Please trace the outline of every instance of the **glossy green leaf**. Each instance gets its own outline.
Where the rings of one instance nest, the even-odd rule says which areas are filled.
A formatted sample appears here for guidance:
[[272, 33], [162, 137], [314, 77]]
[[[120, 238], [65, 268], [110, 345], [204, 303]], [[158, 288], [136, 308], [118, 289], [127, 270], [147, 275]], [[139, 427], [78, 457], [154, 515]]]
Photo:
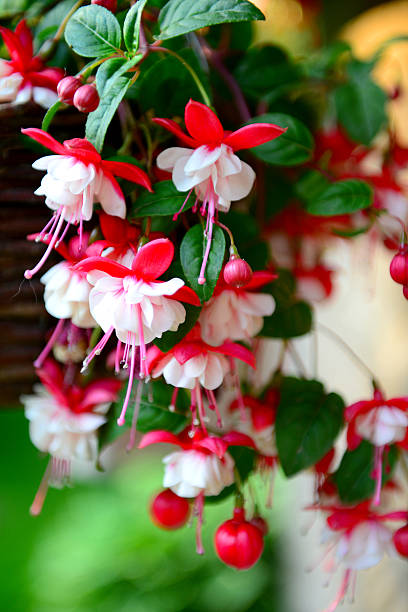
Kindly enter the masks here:
[[65, 39], [68, 45], [78, 54], [85, 57], [102, 57], [116, 52], [120, 48], [121, 40], [121, 29], [119, 23], [112, 12], [103, 7], [96, 5], [89, 5], [78, 9], [68, 21], [65, 31]]
[[366, 208], [372, 204], [373, 200], [373, 189], [365, 182], [358, 179], [345, 179], [329, 185], [319, 196], [314, 199], [309, 201], [307, 205], [307, 211], [311, 214], [322, 216], [327, 216], [347, 214]]
[[228, 23], [257, 20], [264, 20], [265, 18], [261, 11], [249, 1], [245, 0], [169, 0], [160, 12], [159, 17], [159, 21], [160, 31], [156, 38], [162, 40], [173, 38], [196, 30], [205, 27], [222, 23]]
[[126, 15], [126, 16], [123, 28], [123, 36], [126, 47], [130, 53], [138, 51], [139, 45], [140, 27], [141, 23], [142, 13], [147, 2], [147, 0], [138, 0], [130, 9]]
[[342, 427], [344, 404], [340, 396], [334, 393], [326, 394], [323, 386], [320, 382], [313, 380], [306, 380], [287, 377], [283, 382], [281, 389], [281, 398], [278, 408], [276, 420], [276, 438], [279, 457], [283, 470], [287, 476], [291, 476], [313, 465], [322, 458], [332, 447]]
[[266, 337], [288, 339], [303, 336], [311, 331], [313, 323], [313, 316], [311, 308], [306, 302], [298, 301], [285, 308], [277, 307], [272, 315], [264, 318], [264, 325], [259, 335]]
[[252, 119], [249, 123], [272, 123], [284, 128], [288, 128], [286, 132], [273, 140], [269, 142], [251, 149], [251, 153], [263, 161], [272, 165], [287, 166], [294, 166], [304, 163], [312, 158], [314, 150], [314, 139], [309, 129], [297, 118], [281, 113], [268, 113]]
[[129, 60], [122, 58], [115, 58], [107, 60], [98, 70], [96, 77], [96, 84], [100, 99], [99, 105], [97, 109], [88, 115], [86, 126], [86, 138], [95, 146], [98, 151], [102, 150], [105, 137], [108, 128], [121, 101], [130, 85], [132, 73], [127, 73], [141, 59], [142, 55], [138, 55]]
[[190, 229], [184, 237], [180, 249], [180, 257], [184, 273], [190, 285], [197, 294], [202, 302], [209, 300], [212, 295], [218, 279], [223, 264], [226, 244], [224, 234], [220, 227], [214, 225], [213, 230], [213, 237], [205, 273], [206, 281], [204, 285], [198, 285], [198, 279], [203, 259], [207, 241], [204, 236], [204, 231], [202, 226], [198, 224]]
[[[362, 441], [358, 447], [352, 451], [346, 451], [343, 457], [339, 467], [332, 477], [334, 482], [337, 486], [340, 498], [345, 503], [358, 503], [373, 496], [375, 488], [375, 482], [372, 477], [372, 473], [374, 468], [374, 446], [367, 441]], [[384, 484], [392, 475], [392, 471], [397, 459], [398, 452], [396, 447], [391, 447], [388, 453], [384, 453], [383, 464], [383, 474], [382, 476]]]
[[[172, 216], [180, 210], [189, 193], [180, 193], [176, 188], [171, 180], [158, 182], [154, 184], [154, 193], [146, 192], [141, 195], [132, 207], [130, 214], [130, 218], [150, 216]], [[184, 206], [183, 211], [189, 210], [194, 204], [195, 199], [192, 195], [189, 200]]]

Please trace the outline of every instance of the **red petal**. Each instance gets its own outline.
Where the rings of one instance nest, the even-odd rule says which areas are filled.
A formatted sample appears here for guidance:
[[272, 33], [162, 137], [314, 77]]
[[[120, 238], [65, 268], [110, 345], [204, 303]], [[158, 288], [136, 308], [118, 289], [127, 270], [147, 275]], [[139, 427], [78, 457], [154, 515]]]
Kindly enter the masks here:
[[250, 282], [241, 289], [244, 291], [250, 291], [261, 287], [277, 279], [279, 275], [266, 271], [255, 271], [252, 278]]
[[253, 147], [266, 143], [276, 138], [287, 131], [287, 129], [273, 124], [263, 123], [254, 123], [241, 128], [231, 134], [224, 139], [224, 144], [225, 144], [231, 147], [236, 151]]
[[224, 130], [216, 114], [206, 105], [190, 99], [185, 109], [185, 123], [188, 133], [200, 144], [205, 144], [220, 145], [224, 137]]
[[347, 445], [349, 450], [355, 450], [360, 444], [362, 440], [362, 438], [356, 433], [355, 426], [355, 422], [353, 422], [348, 426], [347, 433]]
[[195, 292], [190, 288], [185, 286], [180, 289], [174, 294], [170, 296], [166, 296], [166, 297], [194, 305], [195, 306], [201, 306], [200, 300]]
[[158, 239], [150, 242], [140, 248], [136, 254], [132, 264], [132, 268], [136, 276], [146, 281], [154, 281], [168, 269], [172, 261], [174, 254], [174, 247], [172, 243], [169, 239]]
[[228, 447], [229, 446], [233, 445], [250, 447], [255, 449], [256, 447], [254, 442], [251, 437], [243, 433], [236, 431], [230, 431], [221, 438], [227, 443]]
[[87, 386], [84, 390], [83, 397], [80, 405], [82, 410], [86, 410], [103, 403], [114, 401], [121, 386], [121, 381], [113, 379], [103, 380], [95, 381]]
[[159, 443], [165, 443], [174, 444], [180, 446], [184, 449], [184, 445], [177, 436], [165, 430], [157, 430], [146, 433], [142, 438], [139, 444], [138, 448], [142, 449], [149, 445]]
[[180, 140], [185, 144], [186, 144], [190, 147], [195, 148], [200, 145], [186, 134], [182, 130], [178, 124], [174, 121], [169, 119], [161, 118], [153, 118], [152, 121], [158, 125], [166, 129], [172, 133]]
[[64, 154], [73, 156], [84, 163], [87, 164], [91, 163], [97, 165], [101, 164], [101, 156], [92, 144], [85, 138], [76, 138], [67, 140], [63, 141], [64, 150]]
[[8, 29], [0, 25], [0, 34], [2, 35], [4, 43], [6, 46], [12, 61], [16, 70], [23, 73], [26, 67], [25, 62], [25, 54], [24, 49], [18, 37], [15, 33]]
[[220, 346], [216, 347], [212, 347], [208, 346], [208, 350], [221, 353], [225, 355], [233, 357], [239, 359], [254, 368], [256, 364], [255, 358], [251, 351], [245, 347], [239, 344], [230, 342], [225, 342]]
[[56, 91], [58, 83], [63, 77], [64, 73], [61, 69], [53, 68], [49, 68], [36, 72], [30, 72], [29, 77], [30, 82], [34, 86], [43, 87]]
[[205, 352], [201, 343], [195, 342], [188, 342], [182, 341], [172, 349], [173, 354], [179, 364], [184, 365], [188, 361], [193, 358]]
[[132, 270], [116, 262], [105, 257], [89, 257], [78, 263], [72, 268], [74, 270], [86, 272], [90, 272], [93, 270], [99, 270], [113, 277], [122, 278], [132, 275]]
[[161, 359], [167, 355], [161, 351], [157, 346], [153, 345], [147, 350], [146, 358], [146, 362], [149, 373], [153, 370]]
[[150, 179], [144, 171], [137, 166], [129, 163], [103, 160], [101, 165], [103, 169], [107, 170], [114, 175], [136, 183], [144, 187], [151, 192], [153, 191], [151, 185]]
[[212, 437], [207, 437], [194, 443], [194, 447], [202, 448], [206, 449], [215, 454], [220, 458], [224, 456], [227, 450], [228, 446], [224, 440], [224, 439]]
[[16, 25], [15, 33], [19, 40], [24, 51], [25, 60], [28, 64], [31, 59], [33, 55], [33, 47], [32, 36], [31, 32], [26, 23], [25, 18]]
[[57, 154], [64, 155], [68, 154], [63, 145], [56, 140], [48, 133], [38, 128], [28, 128], [20, 130], [23, 134], [28, 136], [45, 147]]
[[121, 244], [125, 239], [126, 228], [127, 224], [126, 220], [113, 216], [101, 211], [99, 214], [99, 219], [102, 232], [105, 239], [109, 242], [116, 244]]
[[376, 400], [371, 400], [367, 401], [360, 401], [353, 404], [345, 408], [344, 416], [345, 420], [349, 422], [353, 420], [359, 414], [363, 414], [370, 411], [373, 408], [377, 407], [383, 403]]

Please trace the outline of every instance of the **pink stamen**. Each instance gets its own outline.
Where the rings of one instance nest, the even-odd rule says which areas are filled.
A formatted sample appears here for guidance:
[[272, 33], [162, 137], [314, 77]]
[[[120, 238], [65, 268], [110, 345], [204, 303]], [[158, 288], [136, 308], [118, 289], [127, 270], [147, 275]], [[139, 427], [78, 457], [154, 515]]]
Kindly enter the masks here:
[[206, 421], [205, 414], [202, 396], [201, 392], [201, 388], [199, 383], [197, 380], [196, 387], [196, 392], [198, 408], [198, 412], [202, 429], [204, 434], [207, 436], [208, 434], [207, 430], [205, 426], [205, 419]]
[[26, 270], [24, 273], [24, 277], [27, 279], [31, 279], [42, 267], [45, 262], [48, 258], [56, 243], [64, 221], [64, 212], [65, 208], [61, 207], [57, 213], [58, 218], [58, 222], [55, 230], [50, 242], [47, 247], [45, 252], [40, 260], [34, 268], [30, 270]]
[[46, 496], [48, 490], [49, 484], [49, 479], [51, 474], [52, 468], [52, 457], [47, 465], [46, 469], [42, 478], [40, 484], [29, 511], [32, 516], [37, 516], [41, 513]]
[[129, 401], [131, 393], [133, 383], [135, 367], [135, 357], [136, 353], [135, 346], [135, 336], [133, 333], [132, 338], [131, 361], [127, 391], [121, 413], [117, 420], [117, 424], [122, 427], [125, 423], [125, 419], [127, 408]]
[[207, 397], [209, 402], [209, 407], [210, 409], [215, 411], [217, 418], [217, 427], [222, 427], [222, 418], [220, 413], [218, 407], [214, 393], [212, 390], [206, 390]]
[[239, 376], [236, 370], [234, 358], [230, 357], [229, 359], [230, 363], [230, 367], [232, 383], [234, 388], [236, 392], [238, 405], [240, 412], [241, 421], [246, 423], [247, 417], [245, 409], [245, 406], [242, 394]]
[[70, 221], [67, 221], [66, 225], [61, 236], [60, 236], [55, 244], [56, 247], [58, 247], [60, 243], [64, 240], [66, 234], [73, 220], [74, 214], [72, 214], [69, 220]]
[[122, 360], [123, 365], [123, 369], [124, 367], [126, 369], [128, 366], [128, 360], [130, 344], [130, 332], [128, 332], [127, 335], [127, 343], [126, 341], [123, 357], [123, 362]]
[[66, 319], [60, 319], [57, 324], [54, 330], [44, 348], [40, 354], [36, 359], [33, 364], [35, 368], [40, 368], [52, 349], [55, 343], [58, 339], [62, 332], [63, 327]]
[[46, 233], [50, 225], [52, 225], [51, 232], [57, 221], [57, 213], [54, 213], [51, 217], [50, 219], [44, 227], [39, 233], [35, 240], [37, 242], [39, 242], [43, 240], [47, 234]]
[[328, 608], [323, 612], [334, 612], [338, 606], [342, 601], [346, 595], [350, 580], [351, 576], [351, 570], [347, 569], [344, 575], [340, 589], [338, 594], [336, 598]]
[[129, 453], [133, 448], [135, 444], [136, 438], [136, 429], [142, 394], [143, 381], [139, 381], [138, 384], [136, 394], [134, 410], [133, 412], [130, 433], [129, 442], [126, 449]]
[[78, 234], [79, 234], [80, 243], [82, 246], [83, 238], [83, 221], [82, 214], [79, 221], [79, 230]]
[[215, 207], [213, 198], [211, 198], [207, 215], [209, 216], [209, 226], [207, 234], [207, 238], [206, 247], [202, 264], [200, 272], [198, 279], [198, 284], [202, 285], [205, 284], [206, 280], [204, 275], [211, 247], [212, 239], [213, 228]]
[[383, 446], [375, 448], [374, 469], [374, 477], [376, 481], [376, 485], [375, 490], [373, 501], [373, 505], [377, 506], [380, 505], [381, 496], [382, 476], [382, 463], [384, 448]]
[[177, 397], [179, 389], [178, 387], [175, 387], [172, 394], [171, 401], [169, 408], [170, 412], [174, 412], [176, 408]]
[[196, 538], [196, 552], [201, 555], [204, 554], [204, 550], [202, 542], [202, 530], [203, 520], [204, 498], [204, 491], [201, 491], [196, 499], [195, 506], [195, 514], [197, 515]]
[[86, 370], [89, 364], [96, 355], [99, 355], [107, 343], [115, 327], [111, 326], [101, 339], [86, 357], [83, 362], [83, 366], [81, 370], [82, 374]]
[[192, 415], [192, 425], [194, 431], [198, 423], [197, 412], [197, 407], [196, 390], [192, 388], [191, 393], [191, 401], [190, 408]]
[[173, 221], [176, 221], [178, 217], [182, 212], [186, 204], [189, 199], [192, 192], [193, 188], [191, 188], [186, 198], [178, 212], [173, 215]]
[[146, 347], [144, 339], [144, 333], [142, 316], [142, 312], [140, 304], [137, 304], [137, 312], [139, 332], [140, 356], [140, 378], [148, 378], [148, 371], [146, 361]]
[[197, 197], [195, 201], [195, 202], [192, 208], [192, 211], [194, 214], [197, 213], [199, 200], [198, 199]]
[[122, 341], [118, 340], [115, 355], [115, 373], [118, 374], [120, 370], [120, 357]]

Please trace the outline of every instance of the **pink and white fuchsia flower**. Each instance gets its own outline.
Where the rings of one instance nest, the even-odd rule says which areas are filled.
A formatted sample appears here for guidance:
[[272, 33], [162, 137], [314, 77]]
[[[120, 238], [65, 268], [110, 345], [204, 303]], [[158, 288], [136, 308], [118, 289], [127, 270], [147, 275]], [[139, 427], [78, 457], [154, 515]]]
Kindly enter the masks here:
[[385, 514], [378, 514], [369, 509], [370, 502], [364, 502], [354, 507], [346, 508], [339, 506], [321, 506], [320, 510], [330, 513], [326, 519], [327, 526], [322, 537], [322, 542], [327, 544], [328, 552], [333, 555], [325, 564], [327, 571], [334, 571], [339, 563], [343, 564], [345, 571], [339, 593], [333, 603], [327, 608], [326, 612], [333, 612], [344, 598], [356, 571], [370, 568], [379, 563], [386, 553], [392, 556], [396, 556], [396, 551], [393, 542], [393, 531], [383, 523], [387, 521], [407, 521], [408, 513], [403, 511], [392, 512]]
[[363, 439], [367, 440], [375, 446], [374, 474], [376, 481], [376, 488], [374, 502], [377, 506], [380, 502], [382, 474], [382, 467], [384, 448], [393, 443], [408, 451], [408, 397], [394, 398], [386, 401], [381, 392], [377, 389], [372, 400], [358, 402], [347, 407], [345, 411], [345, 419], [348, 423], [347, 436], [348, 449], [353, 450], [358, 447]]
[[255, 271], [248, 285], [238, 288], [232, 287], [225, 282], [221, 272], [213, 296], [205, 303], [199, 319], [201, 326], [203, 340], [207, 343], [214, 346], [221, 344], [226, 340], [249, 340], [261, 331], [263, 324], [263, 317], [272, 315], [275, 307], [275, 301], [271, 295], [258, 292], [256, 290], [276, 279], [276, 275], [267, 271]]
[[37, 104], [47, 109], [58, 100], [56, 91], [58, 83], [64, 76], [64, 71], [60, 68], [53, 67], [47, 68], [40, 56], [33, 56], [33, 44], [32, 35], [25, 21], [24, 19], [18, 23], [14, 32], [0, 25], [0, 33], [7, 48], [11, 59], [7, 61], [0, 58], [0, 103], [7, 103], [15, 105], [24, 104], [32, 99]]
[[154, 122], [168, 130], [190, 148], [172, 147], [161, 152], [156, 160], [159, 169], [171, 172], [173, 181], [177, 189], [182, 192], [189, 192], [187, 199], [194, 188], [198, 200], [202, 201], [201, 214], [207, 214], [207, 246], [198, 282], [205, 284], [204, 272], [211, 245], [213, 224], [217, 210], [225, 212], [229, 210], [232, 201], [240, 200], [249, 194], [255, 181], [255, 171], [235, 154], [236, 151], [253, 147], [269, 142], [284, 133], [286, 129], [273, 124], [255, 123], [243, 127], [234, 132], [226, 132], [214, 112], [205, 105], [190, 99], [185, 109], [185, 124], [188, 134], [183, 131], [175, 121], [162, 118], [153, 118]]
[[41, 510], [49, 478], [57, 479], [60, 474], [63, 465], [63, 476], [69, 475], [69, 465], [71, 460], [96, 461], [98, 445], [96, 432], [106, 421], [106, 414], [112, 401], [115, 401], [120, 385], [120, 381], [111, 379], [96, 380], [83, 387], [68, 383], [64, 378], [64, 374], [60, 367], [53, 360], [46, 360], [42, 368], [36, 371], [42, 383], [35, 388], [35, 395], [21, 396], [21, 400], [25, 407], [25, 414], [30, 423], [30, 436], [33, 443], [40, 451], [49, 453], [53, 459], [51, 472], [41, 486], [34, 502], [32, 512], [36, 514]]
[[145, 172], [133, 164], [122, 162], [102, 160], [101, 156], [88, 140], [77, 138], [65, 141], [62, 145], [46, 132], [36, 128], [22, 129], [22, 133], [30, 137], [55, 153], [38, 159], [32, 166], [37, 170], [48, 170], [35, 194], [46, 196], [45, 202], [48, 207], [55, 211], [54, 216], [40, 234], [51, 236], [47, 251], [34, 269], [25, 271], [25, 277], [30, 278], [41, 268], [60, 236], [64, 220], [69, 224], [79, 224], [81, 236], [83, 222], [92, 218], [94, 203], [100, 203], [105, 213], [125, 219], [126, 213], [126, 205], [123, 193], [114, 175], [136, 183], [151, 191], [151, 184]]
[[196, 510], [198, 515], [197, 534], [197, 552], [202, 553], [201, 531], [204, 496], [211, 496], [218, 495], [224, 488], [233, 484], [234, 480], [234, 460], [227, 451], [229, 445], [236, 445], [254, 447], [253, 441], [246, 435], [238, 432], [232, 431], [221, 437], [210, 436], [202, 429], [191, 430], [187, 428], [177, 436], [165, 430], [152, 431], [143, 436], [138, 448], [144, 448], [149, 445], [158, 443], [175, 444], [182, 449], [164, 457], [165, 470], [163, 485], [169, 488], [180, 497], [196, 498]]
[[180, 300], [195, 305], [200, 305], [199, 299], [192, 289], [184, 286], [184, 281], [176, 277], [168, 281], [157, 280], [169, 267], [174, 255], [174, 245], [167, 239], [157, 239], [142, 246], [137, 252], [130, 268], [104, 257], [91, 257], [80, 262], [75, 266], [74, 270], [88, 273], [88, 279], [93, 287], [90, 293], [89, 302], [91, 314], [105, 333], [103, 337], [84, 361], [85, 369], [95, 355], [99, 354], [106, 344], [114, 331], [118, 340], [116, 370], [119, 371], [119, 357], [121, 350], [121, 343], [125, 343], [124, 361], [127, 368], [129, 354], [131, 359], [128, 389], [118, 423], [123, 426], [126, 409], [129, 401], [135, 369], [136, 347], [140, 346], [140, 378], [148, 377], [146, 357], [146, 344], [170, 330], [175, 331], [185, 319], [186, 311]]

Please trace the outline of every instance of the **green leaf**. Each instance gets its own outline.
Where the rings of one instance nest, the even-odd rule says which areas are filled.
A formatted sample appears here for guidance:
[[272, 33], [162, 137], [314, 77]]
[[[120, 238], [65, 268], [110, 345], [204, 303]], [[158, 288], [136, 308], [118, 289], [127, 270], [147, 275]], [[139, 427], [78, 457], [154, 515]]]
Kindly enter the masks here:
[[279, 457], [283, 470], [287, 476], [291, 476], [313, 465], [322, 458], [332, 447], [342, 427], [344, 404], [342, 398], [335, 393], [325, 394], [323, 385], [319, 382], [314, 380], [303, 380], [289, 377], [284, 379], [281, 389], [281, 399], [278, 407], [276, 421], [276, 438]]
[[184, 389], [180, 389], [177, 397], [176, 408], [177, 412], [171, 412], [169, 408], [172, 398], [173, 388], [160, 379], [146, 383], [136, 381], [133, 387], [131, 400], [125, 418], [125, 423], [122, 427], [117, 425], [117, 420], [121, 412], [127, 388], [126, 380], [117, 400], [109, 412], [109, 421], [103, 426], [100, 436], [100, 446], [109, 444], [131, 427], [134, 403], [138, 383], [143, 385], [137, 424], [137, 430], [144, 433], [156, 429], [165, 429], [174, 433], [178, 433], [187, 425], [188, 419], [184, 414], [188, 409], [190, 404], [188, 394]]
[[[180, 210], [187, 197], [187, 193], [180, 193], [176, 188], [171, 180], [155, 183], [154, 188], [154, 193], [144, 192], [138, 199], [133, 206], [130, 213], [130, 218], [150, 216], [172, 216]], [[183, 211], [189, 210], [194, 205], [194, 197], [190, 197], [189, 201], [184, 206]]]
[[197, 321], [202, 308], [188, 304], [183, 304], [186, 310], [186, 318], [184, 323], [180, 325], [177, 331], [169, 331], [164, 333], [161, 338], [155, 338], [154, 343], [161, 351], [166, 352], [170, 350], [184, 338], [192, 329]]
[[125, 45], [129, 52], [136, 52], [139, 47], [140, 24], [141, 24], [142, 13], [147, 2], [147, 0], [139, 0], [131, 7], [126, 16], [123, 28], [123, 34]]
[[322, 173], [317, 170], [309, 170], [304, 173], [296, 182], [294, 186], [295, 193], [301, 200], [307, 204], [312, 203], [320, 197], [331, 185], [329, 181]]
[[180, 249], [180, 254], [182, 267], [187, 280], [202, 302], [209, 300], [212, 295], [218, 279], [223, 264], [226, 244], [224, 234], [220, 227], [214, 225], [213, 230], [213, 236], [205, 273], [206, 282], [203, 286], [198, 284], [198, 279], [203, 259], [207, 241], [204, 236], [204, 231], [201, 225], [197, 224], [190, 229], [184, 237]]
[[240, 476], [241, 481], [244, 482], [248, 477], [254, 468], [255, 466], [256, 452], [251, 448], [243, 446], [230, 446], [228, 449], [229, 454], [233, 457], [235, 464], [236, 469], [237, 469]]
[[288, 129], [284, 134], [269, 142], [251, 149], [251, 153], [263, 161], [272, 165], [289, 166], [294, 166], [304, 163], [312, 158], [314, 150], [314, 142], [313, 137], [309, 129], [299, 120], [289, 115], [278, 113], [268, 113], [252, 119], [249, 123], [272, 123]]
[[288, 339], [298, 337], [307, 334], [311, 331], [313, 323], [313, 315], [310, 306], [306, 302], [300, 301], [292, 304], [286, 308], [277, 307], [272, 315], [264, 318], [264, 325], [259, 335], [266, 337]]
[[96, 85], [100, 98], [100, 102], [98, 108], [88, 115], [86, 126], [86, 137], [95, 147], [98, 151], [102, 150], [103, 145], [106, 133], [110, 123], [131, 82], [131, 75], [126, 74], [128, 70], [132, 68], [141, 59], [142, 55], [138, 55], [129, 60], [122, 58], [116, 58], [110, 59], [103, 63], [98, 70], [96, 77]]
[[102, 57], [117, 52], [120, 47], [121, 41], [121, 29], [119, 23], [112, 12], [103, 7], [96, 5], [90, 5], [81, 8], [76, 11], [69, 20], [65, 30], [65, 39], [68, 45], [78, 54], [85, 57]]
[[[374, 446], [367, 441], [362, 441], [358, 447], [352, 451], [346, 451], [343, 457], [339, 467], [332, 477], [334, 482], [337, 486], [340, 498], [345, 503], [357, 503], [369, 498], [374, 494], [375, 486], [375, 482], [372, 476], [374, 465]], [[393, 469], [397, 460], [398, 452], [396, 447], [392, 445], [388, 453], [384, 453], [382, 478], [384, 484], [391, 478]]]
[[330, 184], [316, 199], [308, 201], [307, 210], [310, 214], [322, 216], [327, 216], [347, 214], [366, 208], [372, 204], [373, 200], [373, 189], [365, 182], [358, 179], [346, 179]]
[[265, 18], [261, 11], [250, 2], [246, 0], [169, 0], [160, 12], [159, 17], [160, 33], [155, 37], [159, 40], [164, 40], [192, 32], [201, 28], [222, 23], [228, 23], [257, 20], [264, 20]]
[[334, 98], [339, 122], [346, 130], [351, 139], [358, 143], [369, 145], [377, 134], [387, 123], [386, 106], [387, 96], [383, 90], [372, 81], [370, 74], [373, 64], [365, 63], [354, 60], [348, 66], [347, 70], [349, 82], [337, 88], [334, 93]]

